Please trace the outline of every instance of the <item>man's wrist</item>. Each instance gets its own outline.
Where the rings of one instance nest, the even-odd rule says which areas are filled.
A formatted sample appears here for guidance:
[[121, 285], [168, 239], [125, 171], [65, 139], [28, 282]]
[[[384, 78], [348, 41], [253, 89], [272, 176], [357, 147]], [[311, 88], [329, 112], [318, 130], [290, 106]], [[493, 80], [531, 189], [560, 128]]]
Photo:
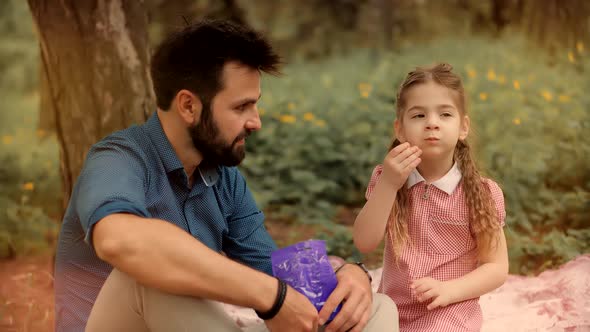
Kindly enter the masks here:
[[346, 262], [336, 269], [335, 273], [337, 273], [346, 265], [355, 265], [363, 271], [367, 276], [369, 280], [369, 283], [372, 283], [372, 277], [370, 273], [366, 267], [362, 262], [358, 261], [359, 262]]
[[277, 315], [285, 301], [287, 291], [287, 287], [286, 283], [278, 278], [275, 279], [278, 281], [278, 286], [276, 296], [273, 304], [271, 308], [267, 311], [263, 312], [256, 310], [255, 311], [258, 317], [264, 320], [268, 320], [273, 318]]

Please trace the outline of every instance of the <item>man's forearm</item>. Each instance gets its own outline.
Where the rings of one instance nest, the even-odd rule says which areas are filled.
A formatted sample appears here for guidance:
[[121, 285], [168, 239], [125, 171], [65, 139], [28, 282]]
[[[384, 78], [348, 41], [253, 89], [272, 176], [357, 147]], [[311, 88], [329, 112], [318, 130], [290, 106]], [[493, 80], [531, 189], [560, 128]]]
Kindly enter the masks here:
[[453, 301], [454, 303], [463, 301], [481, 296], [497, 288], [503, 284], [507, 276], [507, 266], [500, 263], [484, 263], [473, 271], [459, 278], [448, 281], [448, 287], [451, 287], [454, 291]]
[[95, 225], [93, 236], [94, 245], [100, 258], [134, 278], [141, 284], [174, 294], [193, 296], [249, 307], [265, 312], [272, 306], [277, 289], [277, 283], [272, 277], [231, 260], [210, 249], [183, 230], [165, 221], [154, 219], [147, 219], [125, 214], [116, 214], [105, 218]]

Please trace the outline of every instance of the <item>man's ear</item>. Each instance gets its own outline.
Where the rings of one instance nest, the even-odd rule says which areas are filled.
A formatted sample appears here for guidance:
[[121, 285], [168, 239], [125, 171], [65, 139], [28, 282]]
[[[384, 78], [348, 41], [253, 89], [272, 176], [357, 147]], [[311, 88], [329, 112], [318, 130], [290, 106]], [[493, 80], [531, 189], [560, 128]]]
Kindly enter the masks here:
[[405, 137], [403, 131], [402, 125], [400, 120], [398, 119], [397, 118], [394, 122], [394, 127], [395, 137], [402, 143], [406, 142]]
[[199, 97], [194, 94], [186, 89], [182, 89], [176, 94], [175, 101], [175, 108], [178, 113], [182, 119], [186, 124], [191, 126], [197, 124], [200, 120], [202, 109], [202, 103]]
[[460, 140], [463, 140], [467, 138], [470, 128], [470, 118], [466, 115], [465, 115], [462, 122], [461, 123], [459, 137]]

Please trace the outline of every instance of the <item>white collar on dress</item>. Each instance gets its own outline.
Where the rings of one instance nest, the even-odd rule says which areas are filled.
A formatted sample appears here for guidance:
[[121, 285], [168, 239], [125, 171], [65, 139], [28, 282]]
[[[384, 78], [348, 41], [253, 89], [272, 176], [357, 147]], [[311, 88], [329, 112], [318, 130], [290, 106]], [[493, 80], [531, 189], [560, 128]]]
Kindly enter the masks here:
[[[435, 186], [448, 194], [452, 194], [455, 189], [460, 181], [462, 177], [461, 171], [459, 169], [456, 162], [455, 162], [451, 169], [442, 177], [430, 184]], [[416, 184], [426, 180], [421, 175], [416, 168], [415, 170], [410, 174], [406, 183], [408, 189]]]

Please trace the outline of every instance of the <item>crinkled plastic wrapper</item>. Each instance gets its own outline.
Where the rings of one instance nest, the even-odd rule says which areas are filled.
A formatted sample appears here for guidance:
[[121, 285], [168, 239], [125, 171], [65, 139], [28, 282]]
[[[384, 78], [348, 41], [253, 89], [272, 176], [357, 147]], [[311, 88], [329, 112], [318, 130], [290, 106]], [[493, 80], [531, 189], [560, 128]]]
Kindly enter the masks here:
[[[316, 308], [319, 312], [332, 292], [335, 288], [337, 284], [337, 279], [328, 258], [326, 250], [325, 241], [319, 240], [308, 240], [277, 250], [271, 254], [272, 269], [274, 276], [282, 280], [295, 289], [306, 296]], [[330, 317], [328, 322], [333, 319], [340, 309], [341, 305], [338, 305]]]

